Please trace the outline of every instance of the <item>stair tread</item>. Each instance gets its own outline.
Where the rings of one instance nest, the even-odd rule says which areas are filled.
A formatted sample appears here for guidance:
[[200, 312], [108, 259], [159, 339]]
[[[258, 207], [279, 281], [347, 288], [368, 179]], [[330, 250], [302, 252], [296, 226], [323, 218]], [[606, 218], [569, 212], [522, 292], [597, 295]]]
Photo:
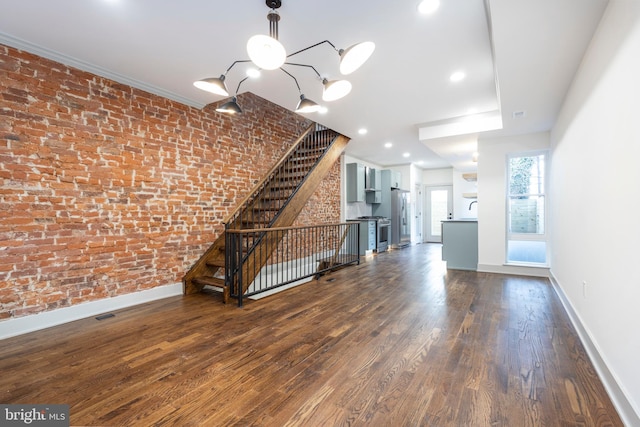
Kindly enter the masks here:
[[210, 276], [198, 276], [200, 277], [195, 277], [192, 281], [197, 282], [200, 284], [218, 287], [224, 288], [225, 286], [225, 281], [223, 278], [219, 278]]
[[225, 266], [225, 262], [224, 258], [222, 259], [218, 259], [214, 258], [214, 259], [207, 260], [206, 263], [209, 266], [221, 268], [224, 268]]

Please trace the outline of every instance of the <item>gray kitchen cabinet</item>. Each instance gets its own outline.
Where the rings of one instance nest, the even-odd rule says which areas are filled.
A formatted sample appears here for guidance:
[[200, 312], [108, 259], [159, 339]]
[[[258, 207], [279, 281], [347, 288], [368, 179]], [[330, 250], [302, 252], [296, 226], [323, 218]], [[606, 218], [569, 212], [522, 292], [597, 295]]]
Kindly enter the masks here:
[[476, 271], [478, 263], [478, 222], [474, 220], [448, 220], [442, 222], [442, 259], [447, 262], [447, 269], [469, 270]]
[[380, 202], [372, 205], [372, 214], [375, 216], [379, 216], [387, 218], [391, 218], [391, 170], [381, 170], [381, 181]]
[[[350, 222], [359, 222], [359, 244], [358, 249], [359, 255], [366, 255], [366, 251], [372, 251], [376, 250], [377, 241], [376, 236], [377, 229], [377, 225], [375, 220], [347, 220]], [[351, 235], [348, 239], [352, 239]]]
[[347, 202], [363, 202], [366, 200], [365, 185], [365, 169], [364, 165], [356, 163], [348, 163], [346, 166], [346, 178]]
[[382, 201], [382, 194], [381, 190], [368, 190], [370, 191], [366, 191], [366, 202], [370, 204], [380, 204]]

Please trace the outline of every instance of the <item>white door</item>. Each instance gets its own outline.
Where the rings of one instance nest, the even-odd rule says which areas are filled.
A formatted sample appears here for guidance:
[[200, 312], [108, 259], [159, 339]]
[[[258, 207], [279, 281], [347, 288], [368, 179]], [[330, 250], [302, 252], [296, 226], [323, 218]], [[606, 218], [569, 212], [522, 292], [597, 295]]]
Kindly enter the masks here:
[[445, 186], [425, 186], [426, 200], [426, 231], [425, 236], [427, 242], [441, 242], [441, 221], [453, 218], [453, 195], [452, 186], [449, 185]]

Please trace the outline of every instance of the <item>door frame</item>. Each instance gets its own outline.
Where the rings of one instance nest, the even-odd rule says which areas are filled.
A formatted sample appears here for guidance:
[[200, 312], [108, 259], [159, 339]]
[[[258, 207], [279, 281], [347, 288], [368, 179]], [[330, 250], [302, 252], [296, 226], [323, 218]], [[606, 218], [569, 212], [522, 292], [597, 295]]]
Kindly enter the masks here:
[[453, 185], [449, 184], [444, 185], [425, 185], [424, 198], [424, 212], [427, 212], [424, 216], [423, 230], [424, 242], [442, 242], [441, 236], [435, 236], [431, 234], [431, 209], [430, 205], [431, 199], [431, 192], [435, 190], [437, 191], [446, 190], [448, 191], [447, 200], [447, 207], [448, 212], [447, 219], [453, 219]]
[[416, 184], [414, 190], [416, 194], [415, 197], [415, 201], [413, 204], [413, 209], [415, 210], [413, 222], [415, 223], [413, 229], [415, 234], [412, 239], [413, 242], [421, 243], [424, 241], [423, 234], [424, 227], [423, 226], [423, 210], [424, 206], [422, 184]]

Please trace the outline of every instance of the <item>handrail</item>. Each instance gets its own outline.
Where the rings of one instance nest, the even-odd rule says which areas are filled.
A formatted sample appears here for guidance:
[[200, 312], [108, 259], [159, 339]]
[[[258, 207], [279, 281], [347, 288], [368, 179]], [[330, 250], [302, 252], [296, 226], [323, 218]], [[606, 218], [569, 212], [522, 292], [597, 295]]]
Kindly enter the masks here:
[[237, 214], [245, 205], [271, 178], [274, 172], [278, 170], [287, 160], [296, 149], [303, 139], [307, 137], [315, 128], [317, 124], [314, 121], [292, 145], [282, 157], [280, 161], [274, 165], [252, 189], [242, 201], [237, 205], [236, 209], [229, 214], [223, 221], [224, 224], [229, 224]]
[[[226, 230], [226, 232], [234, 234], [250, 233], [254, 233], [266, 231], [275, 231], [292, 230], [308, 228], [310, 226], [292, 226], [288, 227], [266, 227], [251, 229], [232, 229]], [[318, 226], [335, 226], [342, 225], [350, 223], [345, 223], [339, 222], [341, 223], [332, 223], [317, 225]]]
[[306, 181], [309, 171], [314, 169], [324, 156], [337, 137], [337, 133], [315, 123], [315, 133], [312, 126], [294, 146], [289, 149], [286, 155], [269, 173], [250, 195], [244, 199], [243, 204], [226, 219], [225, 229], [242, 228], [252, 228], [263, 225], [274, 225], [282, 210], [294, 196], [302, 184]]

